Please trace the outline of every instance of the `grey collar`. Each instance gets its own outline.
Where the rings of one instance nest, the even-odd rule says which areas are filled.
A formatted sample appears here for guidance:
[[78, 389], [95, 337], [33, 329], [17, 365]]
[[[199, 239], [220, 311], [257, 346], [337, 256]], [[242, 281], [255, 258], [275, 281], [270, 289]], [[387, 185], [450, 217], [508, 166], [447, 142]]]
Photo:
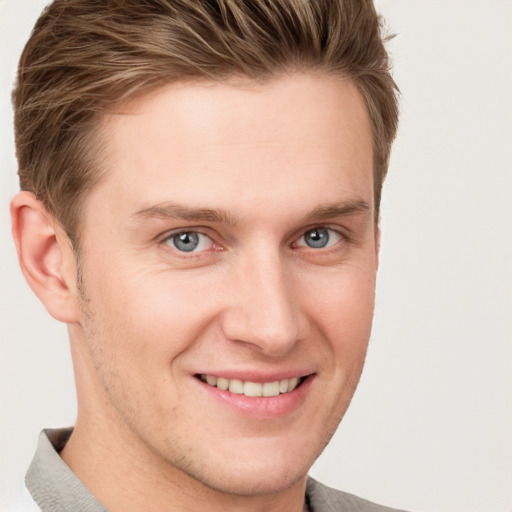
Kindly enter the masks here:
[[47, 429], [42, 431], [39, 437], [37, 449], [25, 478], [25, 484], [34, 500], [43, 512], [68, 512], [72, 511], [89, 512], [109, 512], [106, 508], [92, 495], [80, 480], [63, 461], [58, 454], [65, 445], [71, 434], [72, 428], [67, 429]]

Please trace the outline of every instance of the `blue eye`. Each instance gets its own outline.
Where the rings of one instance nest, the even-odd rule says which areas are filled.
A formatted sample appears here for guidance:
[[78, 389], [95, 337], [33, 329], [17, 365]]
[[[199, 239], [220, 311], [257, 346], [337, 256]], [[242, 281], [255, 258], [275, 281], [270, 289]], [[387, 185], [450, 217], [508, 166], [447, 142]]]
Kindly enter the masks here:
[[320, 249], [328, 247], [334, 245], [341, 240], [341, 235], [335, 231], [324, 227], [318, 227], [310, 230], [306, 231], [297, 244], [299, 246], [305, 246], [316, 249]]
[[212, 244], [212, 240], [207, 236], [194, 231], [190, 231], [188, 232], [183, 232], [171, 235], [167, 238], [166, 243], [181, 252], [196, 252], [206, 250], [210, 248]]

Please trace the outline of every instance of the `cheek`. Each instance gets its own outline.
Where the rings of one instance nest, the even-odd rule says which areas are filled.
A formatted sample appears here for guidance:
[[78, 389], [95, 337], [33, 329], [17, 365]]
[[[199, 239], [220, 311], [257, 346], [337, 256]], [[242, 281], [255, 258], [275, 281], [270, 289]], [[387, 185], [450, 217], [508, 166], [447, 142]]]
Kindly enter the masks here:
[[328, 348], [331, 354], [333, 363], [347, 370], [349, 366], [361, 367], [363, 363], [371, 331], [374, 307], [375, 289], [375, 271], [362, 268], [357, 271], [345, 272], [340, 272], [324, 278], [323, 282], [317, 280], [316, 285], [309, 287], [311, 291], [307, 295], [310, 306], [310, 318], [328, 344]]
[[308, 287], [309, 291], [307, 295], [309, 304], [313, 307], [320, 324], [331, 332], [351, 332], [355, 334], [359, 332], [363, 335], [370, 332], [373, 315], [375, 294], [375, 271], [362, 268], [351, 271], [343, 271], [324, 276], [322, 280], [316, 279]]
[[93, 277], [89, 294], [90, 304], [94, 309], [94, 314], [96, 327], [101, 327], [105, 340], [111, 348], [111, 352], [128, 364], [145, 371], [141, 363], [145, 361], [154, 368], [161, 366], [168, 366], [170, 361], [191, 345], [208, 322], [212, 315], [211, 300], [205, 300], [205, 289], [208, 283], [202, 282], [203, 286], [198, 286], [197, 280], [191, 280], [189, 276], [172, 272], [152, 273], [134, 273], [118, 267], [116, 274], [103, 272]]

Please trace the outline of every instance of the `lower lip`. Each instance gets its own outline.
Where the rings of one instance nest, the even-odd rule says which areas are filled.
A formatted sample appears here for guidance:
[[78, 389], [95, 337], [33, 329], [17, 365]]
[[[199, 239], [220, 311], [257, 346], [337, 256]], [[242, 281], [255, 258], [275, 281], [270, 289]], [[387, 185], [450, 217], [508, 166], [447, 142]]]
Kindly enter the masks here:
[[299, 386], [292, 391], [271, 397], [248, 397], [242, 394], [237, 394], [211, 386], [194, 377], [193, 378], [210, 397], [217, 400], [222, 404], [240, 415], [261, 418], [275, 418], [285, 416], [297, 410], [305, 400], [315, 375], [309, 375]]

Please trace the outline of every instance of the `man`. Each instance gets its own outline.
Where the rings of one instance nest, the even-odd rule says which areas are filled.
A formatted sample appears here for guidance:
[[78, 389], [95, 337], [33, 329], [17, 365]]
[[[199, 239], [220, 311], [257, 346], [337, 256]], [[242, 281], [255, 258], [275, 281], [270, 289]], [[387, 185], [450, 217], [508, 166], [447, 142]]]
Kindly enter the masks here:
[[43, 432], [27, 478], [27, 487], [42, 510], [138, 511], [187, 510], [391, 510], [325, 487], [307, 477], [308, 470], [328, 442], [350, 403], [362, 370], [372, 322], [379, 242], [378, 217], [382, 185], [397, 124], [396, 93], [373, 4], [368, 1], [143, 1], [56, 0], [41, 16], [22, 55], [14, 97], [16, 138], [21, 191], [12, 201], [13, 232], [23, 274], [50, 314], [68, 326], [78, 397], [78, 415], [74, 429]]

